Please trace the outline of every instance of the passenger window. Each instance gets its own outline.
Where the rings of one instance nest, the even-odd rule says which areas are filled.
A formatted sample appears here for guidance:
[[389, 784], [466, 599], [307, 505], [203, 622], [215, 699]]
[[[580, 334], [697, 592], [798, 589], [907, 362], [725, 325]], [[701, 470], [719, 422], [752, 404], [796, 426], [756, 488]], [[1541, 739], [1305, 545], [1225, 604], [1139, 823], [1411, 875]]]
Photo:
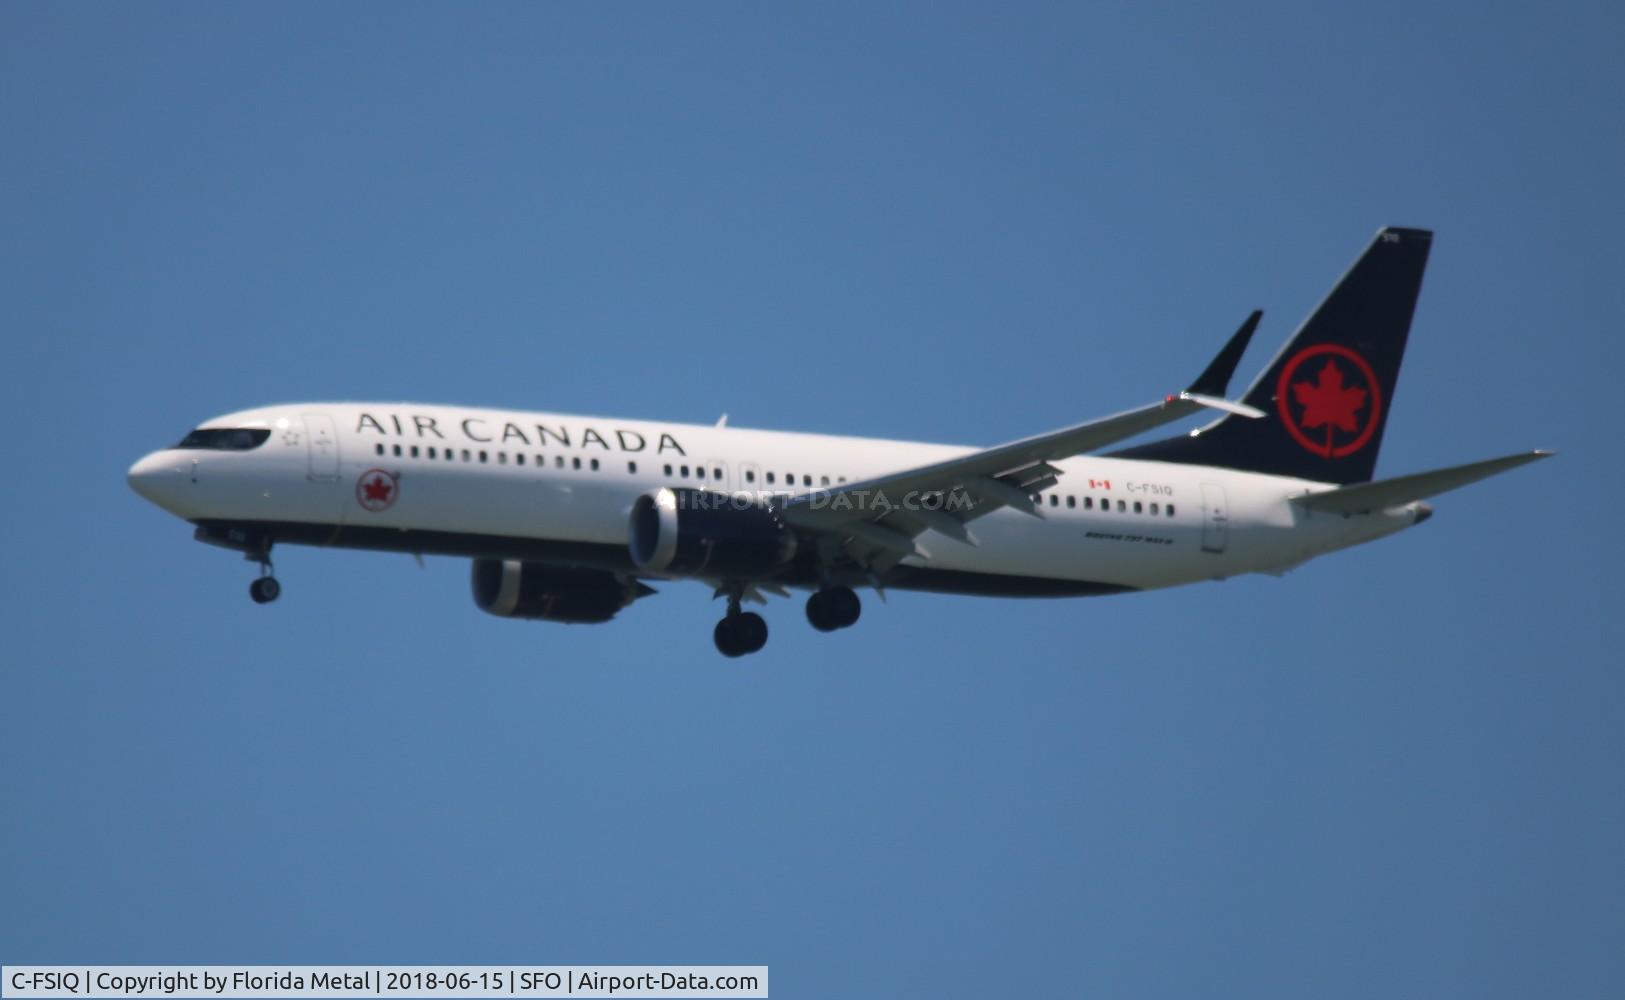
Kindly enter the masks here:
[[581, 460], [579, 456], [572, 458], [572, 467], [575, 471], [581, 469]]
[[507, 456], [505, 451], [497, 452], [498, 464], [507, 464]]
[[590, 459], [590, 467], [592, 471], [598, 471], [600, 468], [600, 461], [596, 458]]
[[393, 455], [396, 457], [402, 457], [402, 450], [401, 445], [397, 444], [393, 446]]
[[562, 470], [565, 466], [565, 458], [562, 454], [555, 457], [555, 468]]
[[685, 464], [680, 466], [680, 477], [685, 478], [689, 477], [690, 471], [689, 466]]
[[434, 446], [429, 446], [427, 450], [427, 457], [430, 459], [435, 459], [438, 457], [437, 448]]
[[628, 474], [637, 474], [637, 463], [634, 461], [628, 461]]
[[1052, 508], [1059, 507], [1059, 496], [1052, 493], [1049, 497], [1049, 503]]
[[526, 456], [522, 453], [516, 453], [515, 458], [515, 463], [523, 467], [526, 463]]
[[746, 483], [755, 483], [755, 472], [752, 470], [747, 470], [745, 474]]
[[382, 456], [385, 454], [385, 447], [382, 443], [378, 443], [375, 447], [377, 455]]
[[668, 477], [672, 476], [673, 472], [673, 466], [669, 463], [664, 466], [664, 475]]
[[770, 471], [766, 473], [766, 482], [769, 484], [775, 484], [775, 473]]
[[830, 485], [830, 480], [828, 476], [822, 476], [820, 481], [822, 486], [826, 487]]
[[1159, 515], [1159, 504], [1155, 502], [1152, 502], [1149, 507], [1149, 513], [1153, 516]]
[[1067, 507], [1070, 509], [1076, 507], [1076, 496], [1068, 495], [1066, 499]]
[[478, 452], [478, 458], [480, 463], [486, 463], [488, 460], [488, 453], [485, 449]]
[[462, 460], [465, 462], [471, 461], [471, 452], [467, 449], [462, 449]]
[[844, 475], [838, 478], [838, 484], [844, 484], [847, 482], [847, 478]]
[[414, 445], [410, 447], [410, 456], [413, 458], [419, 458], [419, 447]]
[[1126, 512], [1126, 506], [1125, 501], [1121, 500], [1117, 500], [1117, 512], [1122, 513]]
[[447, 461], [451, 461], [455, 459], [454, 449], [447, 448], [444, 452], [444, 457]]
[[706, 469], [702, 466], [697, 466], [695, 469], [695, 475], [697, 479], [706, 479]]
[[723, 477], [723, 470], [719, 467], [713, 469], [713, 479], [720, 481]]
[[1133, 511], [1135, 514], [1139, 514], [1143, 513], [1143, 507], [1142, 502], [1136, 500], [1133, 504]]
[[1093, 501], [1092, 497], [1085, 496], [1084, 501], [1084, 509], [1088, 510], [1093, 508]]
[[1175, 509], [1173, 504], [1169, 504], [1166, 508], [1166, 516], [1171, 517], [1175, 516]]
[[812, 476], [804, 474], [803, 477], [803, 485], [806, 487], [811, 487], [812, 483]]

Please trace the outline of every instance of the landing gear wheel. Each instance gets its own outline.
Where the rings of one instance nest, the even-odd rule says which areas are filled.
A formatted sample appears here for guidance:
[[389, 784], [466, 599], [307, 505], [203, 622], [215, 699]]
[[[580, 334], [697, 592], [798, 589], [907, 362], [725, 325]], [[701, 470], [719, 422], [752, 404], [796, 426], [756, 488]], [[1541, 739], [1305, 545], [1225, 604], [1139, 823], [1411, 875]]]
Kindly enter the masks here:
[[279, 582], [272, 576], [264, 576], [252, 581], [249, 590], [252, 600], [258, 604], [265, 604], [275, 601], [280, 595], [281, 590]]
[[721, 620], [714, 629], [714, 640], [717, 648], [723, 655], [733, 658], [757, 652], [764, 647], [768, 636], [768, 630], [764, 618], [753, 612], [743, 612], [730, 615]]
[[808, 597], [805, 607], [806, 616], [809, 623], [817, 630], [823, 632], [834, 632], [838, 627], [831, 618], [825, 597], [824, 592], [818, 591]]
[[861, 613], [861, 601], [850, 587], [838, 586], [821, 589], [809, 597], [806, 607], [806, 614], [809, 622], [815, 628], [825, 633], [854, 625]]
[[728, 617], [719, 621], [713, 631], [714, 642], [718, 651], [723, 655], [732, 658], [742, 655], [742, 650], [738, 648], [733, 629], [733, 617]]
[[764, 647], [768, 637], [768, 628], [766, 622], [759, 614], [752, 612], [745, 612], [735, 617], [735, 634], [740, 637], [745, 653], [756, 653]]

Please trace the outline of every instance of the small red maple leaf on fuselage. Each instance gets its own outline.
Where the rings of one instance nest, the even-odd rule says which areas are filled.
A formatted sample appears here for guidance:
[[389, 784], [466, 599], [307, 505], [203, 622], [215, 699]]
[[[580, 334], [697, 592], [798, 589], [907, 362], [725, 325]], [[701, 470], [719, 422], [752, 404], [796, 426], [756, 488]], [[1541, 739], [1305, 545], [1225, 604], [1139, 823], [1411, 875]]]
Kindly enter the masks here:
[[383, 502], [388, 500], [394, 487], [385, 477], [379, 476], [369, 481], [364, 485], [363, 489], [367, 499], [373, 502]]
[[1316, 383], [1304, 382], [1294, 383], [1292, 389], [1297, 402], [1304, 408], [1299, 425], [1305, 428], [1326, 427], [1326, 452], [1329, 458], [1333, 449], [1333, 428], [1353, 434], [1359, 430], [1358, 412], [1365, 403], [1368, 393], [1364, 388], [1344, 388], [1342, 370], [1329, 358], [1320, 372]]

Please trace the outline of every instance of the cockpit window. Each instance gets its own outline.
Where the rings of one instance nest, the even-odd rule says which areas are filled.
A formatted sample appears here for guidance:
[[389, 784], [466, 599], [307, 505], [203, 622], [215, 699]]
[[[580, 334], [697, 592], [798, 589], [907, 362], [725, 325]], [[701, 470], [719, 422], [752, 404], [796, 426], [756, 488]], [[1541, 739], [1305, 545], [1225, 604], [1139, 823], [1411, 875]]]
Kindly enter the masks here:
[[188, 434], [175, 448], [182, 449], [196, 449], [242, 451], [251, 450], [263, 444], [270, 437], [270, 430], [262, 428], [227, 428], [223, 429], [197, 429]]

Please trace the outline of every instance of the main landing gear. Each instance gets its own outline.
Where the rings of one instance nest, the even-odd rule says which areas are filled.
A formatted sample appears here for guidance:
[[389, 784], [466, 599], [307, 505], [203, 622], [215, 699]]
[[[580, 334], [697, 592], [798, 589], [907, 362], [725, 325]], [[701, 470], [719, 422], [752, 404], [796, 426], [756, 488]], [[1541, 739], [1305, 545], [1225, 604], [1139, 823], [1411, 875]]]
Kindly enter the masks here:
[[[768, 626], [759, 614], [742, 611], [741, 602], [746, 588], [731, 591], [718, 591], [729, 595], [728, 614], [715, 627], [714, 638], [717, 649], [725, 656], [735, 658], [760, 651], [768, 638]], [[854, 625], [861, 615], [861, 600], [849, 586], [828, 586], [817, 591], [808, 598], [806, 608], [807, 619], [818, 631], [831, 632]]]
[[765, 645], [768, 635], [768, 629], [765, 621], [758, 613], [741, 611], [739, 596], [730, 596], [727, 615], [714, 628], [714, 639], [717, 649], [725, 656], [733, 658], [760, 651]]
[[248, 553], [246, 558], [259, 561], [260, 576], [251, 583], [249, 590], [250, 597], [257, 604], [266, 604], [274, 601], [280, 596], [281, 586], [274, 576], [274, 572], [270, 557], [270, 544], [268, 543], [257, 551]]
[[817, 591], [808, 598], [806, 605], [806, 615], [810, 624], [819, 631], [830, 632], [855, 624], [861, 613], [861, 603], [857, 595], [851, 588], [843, 586], [832, 586]]

